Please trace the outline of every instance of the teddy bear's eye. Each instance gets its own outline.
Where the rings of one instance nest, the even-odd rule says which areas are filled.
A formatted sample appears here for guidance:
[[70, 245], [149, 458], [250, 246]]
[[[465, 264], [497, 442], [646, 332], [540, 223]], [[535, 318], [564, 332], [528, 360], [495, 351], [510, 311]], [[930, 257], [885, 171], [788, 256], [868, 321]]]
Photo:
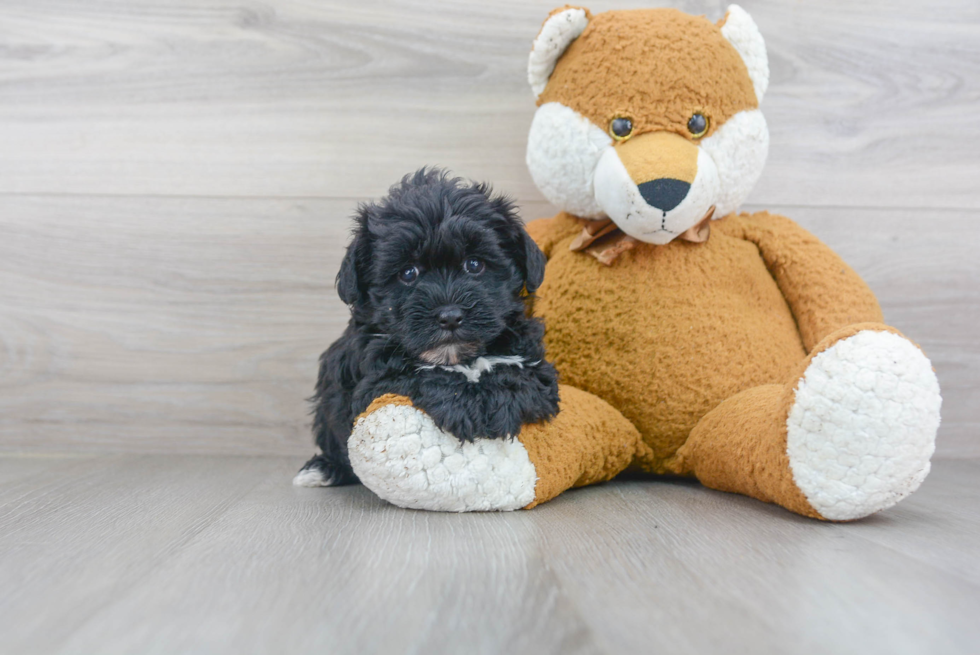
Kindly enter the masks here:
[[407, 284], [414, 282], [417, 278], [419, 274], [419, 270], [417, 266], [409, 266], [399, 272], [398, 276], [399, 280]]
[[610, 122], [609, 129], [609, 133], [615, 140], [619, 141], [627, 139], [631, 134], [633, 130], [633, 125], [631, 119], [623, 117], [617, 117]]
[[689, 120], [686, 127], [694, 138], [700, 138], [707, 132], [709, 125], [708, 119], [702, 113], [694, 113]]

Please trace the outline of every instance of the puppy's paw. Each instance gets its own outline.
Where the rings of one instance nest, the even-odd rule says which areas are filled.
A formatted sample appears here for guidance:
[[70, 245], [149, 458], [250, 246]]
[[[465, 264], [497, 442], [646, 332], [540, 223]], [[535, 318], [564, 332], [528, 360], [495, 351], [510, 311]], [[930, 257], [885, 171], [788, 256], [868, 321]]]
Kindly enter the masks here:
[[309, 487], [329, 487], [357, 483], [357, 478], [349, 468], [340, 463], [330, 461], [322, 455], [314, 455], [294, 477], [292, 482], [294, 486]]
[[536, 472], [523, 445], [516, 439], [494, 439], [478, 438], [470, 442], [462, 442], [451, 434], [439, 429], [428, 415], [416, 408], [404, 397], [387, 396], [375, 402], [357, 421], [348, 442], [350, 460], [354, 471], [363, 483], [381, 498], [401, 507], [439, 511], [473, 511], [514, 510], [527, 506], [535, 499]]

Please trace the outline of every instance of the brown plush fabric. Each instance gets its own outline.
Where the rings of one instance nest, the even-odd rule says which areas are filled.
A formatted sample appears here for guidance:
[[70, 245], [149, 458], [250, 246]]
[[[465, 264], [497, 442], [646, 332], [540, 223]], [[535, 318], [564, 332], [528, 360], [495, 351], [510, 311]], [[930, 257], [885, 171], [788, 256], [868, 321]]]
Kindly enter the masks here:
[[622, 164], [633, 182], [638, 185], [648, 181], [666, 177], [683, 181], [692, 184], [697, 176], [699, 148], [690, 141], [670, 132], [653, 132], [632, 137], [618, 146], [616, 151]]
[[786, 217], [761, 212], [750, 216], [742, 216], [739, 221], [729, 221], [728, 228], [733, 236], [737, 236], [757, 245], [767, 266], [793, 310], [804, 345], [808, 351], [831, 332], [842, 326], [862, 322], [883, 323], [883, 316], [875, 295], [863, 281], [840, 257], [811, 234]]
[[[563, 382], [587, 391], [607, 401], [635, 425], [654, 455], [641, 466], [658, 474], [674, 470], [672, 459], [700, 419], [730, 397], [758, 385], [783, 384], [808, 354], [795, 317], [806, 327], [808, 338], [852, 323], [850, 319], [880, 321], [880, 311], [864, 283], [826, 246], [787, 219], [765, 213], [733, 216], [714, 221], [710, 238], [702, 244], [676, 240], [662, 247], [639, 242], [608, 267], [568, 248], [581, 231], [577, 220], [565, 214], [528, 225], [532, 235], [549, 255], [547, 274], [534, 302], [534, 312], [545, 319], [548, 354], [561, 373]], [[801, 284], [812, 284], [817, 291], [812, 296], [802, 293]]]
[[607, 126], [614, 117], [629, 117], [634, 123], [633, 137], [649, 132], [666, 130], [691, 139], [686, 124], [694, 112], [701, 112], [710, 120], [707, 136], [737, 112], [759, 106], [744, 63], [733, 46], [724, 39], [718, 27], [702, 16], [691, 16], [674, 9], [645, 9], [606, 12], [593, 16], [585, 30], [562, 55], [538, 103], [557, 102], [574, 109], [601, 127]]
[[567, 489], [612, 479], [632, 462], [636, 456], [647, 452], [636, 428], [609, 404], [594, 396], [578, 389], [560, 385], [560, 412], [552, 421], [524, 426], [518, 440], [524, 445], [539, 477], [535, 487], [535, 499], [526, 509], [551, 499]]
[[814, 518], [823, 518], [809, 503], [793, 481], [786, 448], [786, 421], [788, 407], [783, 406], [785, 391], [784, 385], [770, 384], [749, 389], [726, 400], [702, 418], [679, 453], [675, 464], [679, 472], [694, 473], [701, 483], [713, 489], [743, 494], [767, 502], [777, 503], [797, 513]]
[[546, 256], [550, 258], [552, 249], [556, 243], [570, 237], [578, 237], [582, 230], [581, 219], [576, 218], [564, 212], [562, 212], [551, 218], [540, 218], [527, 223], [525, 227], [528, 233]]

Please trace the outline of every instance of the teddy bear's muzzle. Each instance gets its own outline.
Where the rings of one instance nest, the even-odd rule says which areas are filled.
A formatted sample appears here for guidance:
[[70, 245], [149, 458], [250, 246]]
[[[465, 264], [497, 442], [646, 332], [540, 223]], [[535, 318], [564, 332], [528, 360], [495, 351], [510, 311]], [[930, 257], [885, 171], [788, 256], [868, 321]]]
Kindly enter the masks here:
[[718, 171], [711, 157], [691, 141], [673, 133], [655, 132], [636, 136], [614, 147], [607, 148], [600, 158], [594, 174], [595, 199], [606, 214], [625, 233], [638, 240], [659, 245], [670, 242], [701, 222], [717, 202], [720, 186]]

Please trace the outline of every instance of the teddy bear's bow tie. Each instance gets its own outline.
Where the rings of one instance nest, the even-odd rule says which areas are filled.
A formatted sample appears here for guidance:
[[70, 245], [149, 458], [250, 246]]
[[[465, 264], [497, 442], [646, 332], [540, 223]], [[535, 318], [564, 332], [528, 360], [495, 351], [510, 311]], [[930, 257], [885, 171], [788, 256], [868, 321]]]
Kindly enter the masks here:
[[[584, 229], [569, 246], [570, 250], [578, 252], [583, 251], [591, 255], [604, 265], [611, 266], [621, 254], [634, 248], [639, 241], [623, 232], [610, 218], [596, 220], [578, 219]], [[715, 208], [711, 207], [702, 220], [675, 238], [694, 243], [702, 243], [707, 241], [710, 235], [710, 224]]]

